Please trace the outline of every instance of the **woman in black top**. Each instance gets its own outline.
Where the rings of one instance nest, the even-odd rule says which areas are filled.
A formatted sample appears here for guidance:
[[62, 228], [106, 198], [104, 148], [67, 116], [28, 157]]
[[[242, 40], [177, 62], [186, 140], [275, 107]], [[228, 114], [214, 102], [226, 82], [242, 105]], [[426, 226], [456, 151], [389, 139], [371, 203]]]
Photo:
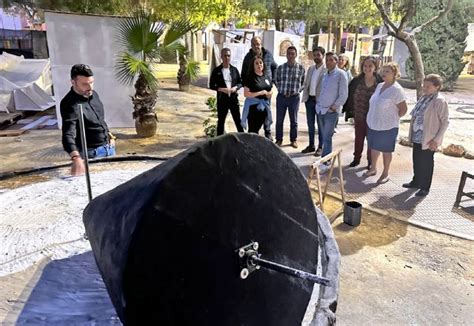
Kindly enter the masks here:
[[268, 111], [272, 94], [272, 85], [269, 77], [265, 75], [265, 69], [263, 59], [259, 56], [255, 56], [250, 63], [246, 85], [244, 88], [244, 96], [247, 98], [253, 98], [261, 100], [265, 100], [264, 103], [250, 105], [248, 113], [248, 131], [257, 134], [267, 118], [267, 109], [263, 108], [265, 104], [268, 105]]

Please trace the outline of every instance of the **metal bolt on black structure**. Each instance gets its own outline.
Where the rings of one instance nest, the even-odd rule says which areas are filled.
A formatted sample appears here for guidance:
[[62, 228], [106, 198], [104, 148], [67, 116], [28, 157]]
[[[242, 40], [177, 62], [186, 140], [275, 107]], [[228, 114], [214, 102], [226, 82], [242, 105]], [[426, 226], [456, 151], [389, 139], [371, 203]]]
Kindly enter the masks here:
[[261, 258], [261, 254], [258, 253], [259, 246], [258, 242], [253, 242], [242, 247], [237, 250], [241, 267], [240, 274], [240, 279], [246, 279], [249, 275], [262, 267], [286, 274], [293, 277], [306, 280], [326, 286], [330, 285], [330, 280], [326, 278], [287, 266]]

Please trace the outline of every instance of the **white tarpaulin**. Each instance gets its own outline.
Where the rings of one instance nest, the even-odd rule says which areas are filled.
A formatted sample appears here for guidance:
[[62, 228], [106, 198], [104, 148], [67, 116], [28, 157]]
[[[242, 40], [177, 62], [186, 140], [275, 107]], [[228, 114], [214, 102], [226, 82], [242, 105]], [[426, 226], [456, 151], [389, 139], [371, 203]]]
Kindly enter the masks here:
[[24, 59], [23, 57], [12, 55], [4, 52], [0, 57], [0, 111], [6, 112], [15, 111], [43, 111], [55, 105], [54, 98], [50, 95], [51, 91], [51, 78], [49, 60], [45, 59]]
[[109, 127], [134, 127], [134, 121], [132, 117], [133, 106], [130, 97], [135, 91], [133, 86], [124, 86], [116, 79], [114, 66], [117, 56], [122, 50], [117, 41], [117, 27], [121, 19], [116, 17], [96, 16], [51, 12], [45, 12], [45, 18], [48, 29], [48, 35], [47, 39], [50, 56], [52, 76], [56, 101], [56, 108], [59, 128], [62, 124], [59, 109], [60, 100], [69, 92], [71, 86], [70, 77], [71, 66], [80, 63], [90, 65], [94, 73], [94, 87], [103, 102], [105, 111], [105, 119]]

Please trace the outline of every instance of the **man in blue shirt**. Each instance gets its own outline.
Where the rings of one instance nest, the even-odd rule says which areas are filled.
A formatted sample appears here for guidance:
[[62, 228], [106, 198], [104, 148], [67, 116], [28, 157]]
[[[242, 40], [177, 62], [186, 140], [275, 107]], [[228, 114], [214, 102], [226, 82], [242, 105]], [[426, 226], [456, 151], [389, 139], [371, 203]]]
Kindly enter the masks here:
[[343, 104], [346, 102], [348, 95], [348, 83], [345, 72], [337, 67], [338, 57], [337, 55], [331, 52], [327, 52], [325, 59], [327, 71], [323, 77], [321, 87], [321, 92], [316, 107], [317, 118], [321, 127], [321, 131], [323, 144], [322, 156], [324, 157], [332, 152], [332, 137], [334, 133], [335, 124], [342, 109]]

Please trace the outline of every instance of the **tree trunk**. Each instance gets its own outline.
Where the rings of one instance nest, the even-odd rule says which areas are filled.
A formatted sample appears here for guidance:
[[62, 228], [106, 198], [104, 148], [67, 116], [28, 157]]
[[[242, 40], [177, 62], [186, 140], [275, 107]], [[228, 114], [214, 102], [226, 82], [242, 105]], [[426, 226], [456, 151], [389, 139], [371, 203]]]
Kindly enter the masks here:
[[424, 72], [424, 67], [421, 54], [415, 38], [411, 35], [409, 35], [403, 39], [398, 38], [405, 43], [409, 50], [411, 57], [413, 61], [415, 73], [415, 78], [417, 94], [417, 100], [422, 96], [422, 83], [425, 77]]
[[275, 28], [277, 31], [281, 31], [280, 20], [280, 15], [279, 0], [274, 0], [273, 5], [274, 3], [274, 12]]
[[331, 42], [332, 26], [332, 19], [330, 19], [329, 22], [329, 27], [327, 35], [328, 35], [328, 40], [327, 45], [326, 52], [330, 52], [331, 50]]
[[353, 47], [352, 52], [353, 50], [353, 59], [352, 57], [353, 68], [357, 73], [358, 74], [362, 72], [362, 67], [360, 67], [360, 58], [359, 56], [358, 64], [356, 67], [358, 44], [359, 32], [359, 28], [358, 26], [355, 35]]
[[[338, 28], [336, 28], [337, 33], [336, 44], [336, 53], [340, 54], [341, 52], [342, 54], [342, 45], [343, 31], [343, 27], [344, 23], [345, 22], [341, 21]], [[337, 27], [337, 24], [336, 25]], [[347, 43], [347, 40], [346, 41]]]

